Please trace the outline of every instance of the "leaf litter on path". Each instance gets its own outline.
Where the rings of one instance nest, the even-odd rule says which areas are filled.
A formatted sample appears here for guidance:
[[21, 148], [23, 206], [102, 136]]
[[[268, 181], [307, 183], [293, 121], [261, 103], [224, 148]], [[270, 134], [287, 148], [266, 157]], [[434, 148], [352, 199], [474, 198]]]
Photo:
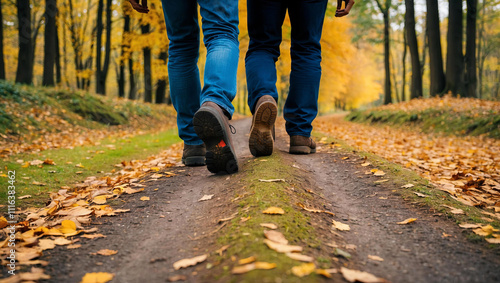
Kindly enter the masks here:
[[183, 259], [178, 261], [173, 264], [174, 269], [177, 270], [198, 264], [199, 263], [203, 262], [207, 259], [208, 255], [206, 254], [198, 256], [195, 256], [197, 257]]

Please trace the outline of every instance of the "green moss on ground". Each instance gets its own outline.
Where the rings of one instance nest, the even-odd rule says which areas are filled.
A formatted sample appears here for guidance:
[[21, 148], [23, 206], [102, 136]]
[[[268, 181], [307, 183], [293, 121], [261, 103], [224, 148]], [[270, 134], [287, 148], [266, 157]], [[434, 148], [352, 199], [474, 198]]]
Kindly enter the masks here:
[[[246, 184], [245, 192], [247, 196], [240, 200], [238, 215], [229, 223], [229, 227], [224, 230], [224, 234], [218, 239], [218, 243], [222, 246], [230, 244], [231, 245], [223, 256], [216, 260], [222, 262], [217, 279], [233, 282], [274, 282], [279, 279], [283, 282], [315, 282], [321, 279], [319, 275], [312, 274], [304, 278], [298, 278], [289, 272], [293, 266], [301, 265], [300, 263], [270, 249], [262, 242], [265, 238], [263, 232], [266, 228], [260, 226], [260, 223], [275, 223], [278, 227], [277, 231], [282, 232], [291, 245], [298, 245], [304, 248], [303, 254], [310, 254], [311, 250], [319, 248], [321, 242], [316, 236], [314, 227], [310, 223], [309, 217], [297, 208], [294, 204], [302, 199], [310, 198], [310, 196], [300, 194], [299, 184], [295, 185], [294, 168], [285, 166], [279, 154], [275, 154], [268, 157], [255, 159], [245, 166], [245, 175], [242, 179], [242, 183]], [[260, 261], [278, 264], [276, 268], [271, 270], [254, 270], [242, 275], [230, 276], [232, 268], [238, 264], [230, 260], [233, 256], [239, 259], [254, 256]], [[281, 207], [286, 213], [282, 215], [273, 215], [263, 214], [262, 211], [271, 206]], [[285, 179], [285, 182], [260, 182], [259, 179]], [[317, 262], [318, 267], [331, 268], [328, 261]], [[241, 217], [251, 217], [248, 221], [241, 223]], [[292, 192], [291, 187], [296, 187]]]

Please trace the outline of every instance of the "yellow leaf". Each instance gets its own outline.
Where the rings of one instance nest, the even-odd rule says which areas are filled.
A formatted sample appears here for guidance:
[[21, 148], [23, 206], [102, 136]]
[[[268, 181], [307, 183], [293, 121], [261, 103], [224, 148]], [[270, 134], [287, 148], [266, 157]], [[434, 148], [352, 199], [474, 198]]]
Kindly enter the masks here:
[[308, 275], [315, 271], [316, 269], [316, 267], [314, 263], [306, 263], [299, 266], [293, 266], [291, 270], [294, 275], [299, 277], [303, 277]]
[[105, 283], [111, 281], [114, 277], [114, 273], [98, 272], [96, 273], [89, 273], [85, 274], [85, 275], [80, 283]]
[[113, 255], [117, 254], [118, 251], [106, 249], [102, 249], [98, 251], [97, 254], [107, 256]]
[[250, 263], [245, 265], [237, 266], [232, 269], [232, 274], [242, 274], [256, 269], [260, 269], [267, 270], [272, 269], [276, 267], [276, 263], [258, 262], [253, 262], [255, 263]]
[[459, 227], [466, 229], [470, 229], [479, 228], [482, 226], [478, 224], [473, 224], [465, 223], [463, 224], [459, 224]]
[[487, 236], [491, 235], [495, 232], [499, 232], [499, 230], [498, 229], [494, 229], [491, 225], [487, 225], [473, 230], [473, 232], [481, 236]]
[[151, 199], [149, 197], [145, 196], [144, 196], [139, 199], [142, 201], [148, 201]]
[[[315, 273], [323, 276], [327, 278], [332, 278], [332, 277], [331, 273], [327, 270], [323, 269], [317, 269], [316, 268]], [[334, 273], [336, 273], [335, 271]]]
[[84, 168], [84, 166], [80, 163], [78, 164], [76, 164], [75, 167], [82, 168]]
[[103, 237], [107, 237], [105, 235], [101, 234], [84, 234], [86, 235], [82, 235], [81, 237], [91, 239], [99, 238]]
[[73, 221], [69, 220], [63, 220], [61, 223], [61, 228], [59, 228], [59, 231], [65, 235], [63, 236], [73, 236], [79, 233], [76, 230], [76, 225]]
[[205, 254], [203, 255], [191, 258], [185, 259], [180, 260], [174, 263], [173, 266], [175, 270], [179, 270], [179, 269], [195, 265], [202, 262], [206, 260], [208, 256], [209, 255]]
[[68, 245], [73, 243], [74, 242], [67, 239], [60, 237], [55, 240], [54, 239], [54, 244], [59, 245]]
[[6, 218], [3, 216], [1, 217], [0, 218], [0, 229], [2, 229], [7, 226], [8, 226], [8, 222]]
[[270, 207], [263, 211], [264, 214], [283, 214], [285, 213], [283, 209], [278, 207]]
[[398, 224], [403, 225], [411, 223], [417, 220], [417, 218], [409, 218], [405, 220], [397, 223]]
[[350, 229], [349, 225], [347, 224], [342, 223], [334, 220], [332, 220], [333, 226], [335, 228], [338, 230], [343, 231], [349, 231]]
[[259, 262], [255, 262], [255, 268], [258, 269], [266, 270], [273, 269], [277, 266], [275, 263]]
[[241, 258], [238, 262], [239, 265], [243, 265], [251, 263], [255, 261], [256, 261], [256, 257], [254, 256], [253, 256], [246, 258], [242, 259]]
[[500, 244], [500, 238], [487, 238], [486, 240], [488, 243], [495, 244]]

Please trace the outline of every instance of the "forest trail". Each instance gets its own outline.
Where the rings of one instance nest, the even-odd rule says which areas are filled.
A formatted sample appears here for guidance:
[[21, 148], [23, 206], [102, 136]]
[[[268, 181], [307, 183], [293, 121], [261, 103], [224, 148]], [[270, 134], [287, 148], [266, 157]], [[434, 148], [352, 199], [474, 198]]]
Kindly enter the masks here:
[[[288, 138], [284, 130], [278, 129], [274, 154], [283, 161], [280, 168], [265, 168], [279, 175], [282, 170], [293, 170], [295, 188], [287, 193], [300, 195], [301, 189], [315, 194], [305, 205], [330, 211], [336, 216], [306, 212], [296, 205], [291, 204], [296, 211], [310, 215], [309, 221], [321, 243], [319, 247], [305, 247], [305, 253], [314, 254], [315, 262], [327, 260], [330, 267], [338, 270], [342, 267], [365, 271], [391, 282], [500, 282], [500, 259], [498, 252], [467, 240], [464, 231], [444, 216], [423, 206], [403, 200], [392, 180], [381, 182], [379, 177], [365, 174], [366, 168], [362, 167], [363, 159], [354, 153], [336, 151], [325, 144], [320, 144], [317, 154], [299, 156], [288, 154]], [[238, 212], [237, 220], [247, 212], [259, 209], [257, 204], [241, 209], [234, 200], [245, 196], [245, 187], [252, 185], [245, 183], [245, 176], [253, 173], [255, 166], [268, 166], [265, 158], [253, 159], [248, 149], [248, 131], [251, 122], [249, 118], [233, 121], [237, 131], [234, 141], [240, 165], [240, 172], [233, 175], [212, 175], [203, 167], [172, 167], [166, 169], [176, 176], [148, 183], [144, 192], [119, 198], [124, 202], [117, 207], [132, 211], [112, 218], [101, 217], [93, 222], [105, 238], [89, 239], [80, 238], [81, 248], [68, 250], [64, 246], [44, 251], [43, 258], [51, 263], [44, 269], [51, 277], [50, 282], [79, 282], [87, 272], [107, 272], [116, 274], [112, 282], [164, 282], [168, 279], [184, 279], [188, 282], [257, 282], [246, 275], [257, 273], [260, 282], [314, 282], [328, 280], [318, 276], [298, 278], [289, 273], [280, 278], [266, 270], [251, 271], [244, 275], [231, 275], [227, 272], [237, 265], [233, 260], [216, 255], [223, 245], [233, 245], [224, 234], [231, 233], [232, 225], [245, 225], [243, 221], [223, 222], [217, 221]], [[207, 262], [175, 271], [172, 263], [185, 258], [190, 258], [209, 253]], [[350, 225], [350, 231], [332, 231], [331, 224], [332, 219]], [[105, 256], [94, 254], [101, 249], [118, 250], [117, 255]], [[409, 218], [419, 219], [409, 225], [400, 225], [396, 223]], [[334, 254], [336, 249], [350, 253], [349, 259]], [[301, 239], [289, 235], [293, 244], [300, 244]], [[211, 200], [199, 201], [204, 195], [214, 195]], [[336, 273], [332, 279], [343, 280], [341, 274]], [[140, 201], [142, 196], [148, 196], [150, 201]], [[276, 265], [281, 264], [276, 256]]]

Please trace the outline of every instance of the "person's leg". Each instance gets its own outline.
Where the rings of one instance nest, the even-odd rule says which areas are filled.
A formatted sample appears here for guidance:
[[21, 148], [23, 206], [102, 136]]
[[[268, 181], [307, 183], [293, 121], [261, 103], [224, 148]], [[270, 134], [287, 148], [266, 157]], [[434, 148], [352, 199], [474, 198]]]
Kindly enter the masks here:
[[279, 47], [282, 39], [282, 26], [286, 13], [287, 1], [281, 0], [247, 0], [247, 10], [248, 30], [250, 39], [249, 48], [246, 54], [245, 62], [248, 93], [248, 104], [253, 114], [259, 98], [265, 95], [271, 95], [277, 102], [278, 96], [276, 85], [277, 77], [275, 64], [280, 55], [280, 51]]
[[207, 49], [207, 54], [204, 73], [204, 85], [201, 94], [201, 104], [209, 101], [213, 102], [220, 106], [231, 117], [234, 111], [232, 101], [236, 95], [237, 87], [236, 80], [239, 54], [238, 27], [239, 22], [238, 15], [238, 0], [228, 0], [224, 1], [216, 0], [198, 0], [200, 7], [200, 12], [202, 19], [202, 26], [204, 38], [204, 43]]
[[172, 0], [162, 0], [162, 4], [169, 41], [169, 52], [168, 71], [171, 97], [173, 105], [177, 112], [177, 122], [179, 135], [186, 145], [199, 145], [203, 143], [201, 139], [195, 133], [192, 120], [195, 113], [200, 107], [200, 94], [201, 90], [199, 72], [197, 64], [199, 53], [199, 30], [197, 6], [196, 0], [184, 0], [180, 1]]
[[286, 127], [287, 133], [291, 136], [297, 136], [310, 137], [312, 129], [311, 123], [316, 117], [318, 110], [318, 97], [321, 73], [321, 49], [320, 42], [322, 30], [327, 4], [327, 0], [313, 0], [309, 1], [291, 0], [289, 6], [289, 14], [292, 28], [291, 33], [291, 57], [292, 61], [290, 79], [290, 90], [284, 108], [284, 117], [286, 121]]
[[234, 173], [238, 171], [238, 164], [231, 137], [231, 131], [228, 119], [232, 116], [234, 109], [231, 103], [236, 94], [236, 77], [239, 53], [238, 32], [238, 0], [199, 0], [200, 10], [205, 45], [207, 49], [204, 77], [204, 85], [201, 96], [202, 105], [195, 114], [193, 120], [194, 128], [196, 132], [206, 145], [206, 159], [207, 169], [213, 173]]

